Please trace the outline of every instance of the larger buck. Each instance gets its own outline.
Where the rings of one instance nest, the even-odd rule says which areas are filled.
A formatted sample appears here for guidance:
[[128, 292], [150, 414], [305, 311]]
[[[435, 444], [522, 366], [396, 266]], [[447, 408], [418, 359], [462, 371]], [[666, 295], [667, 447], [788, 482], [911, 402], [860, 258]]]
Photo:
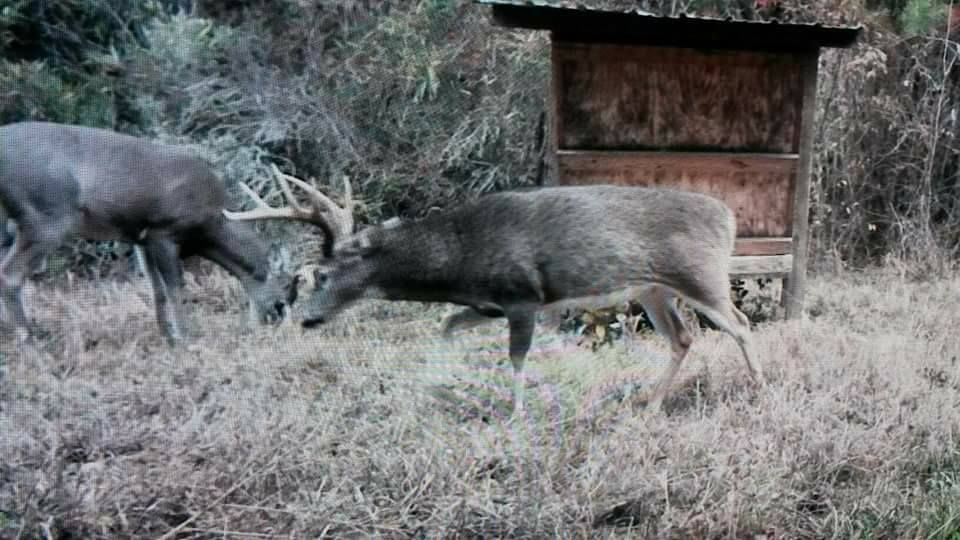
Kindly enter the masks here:
[[[39, 269], [49, 254], [70, 238], [132, 242], [145, 266], [152, 285], [158, 326], [171, 343], [184, 337], [180, 301], [182, 273], [179, 259], [197, 255], [220, 265], [239, 280], [250, 298], [250, 317], [265, 324], [280, 322], [297, 295], [295, 278], [273, 265], [268, 249], [246, 224], [228, 218], [233, 215], [224, 209], [226, 195], [224, 183], [214, 174], [208, 163], [182, 148], [164, 145], [103, 129], [42, 122], [24, 122], [0, 126], [0, 217], [5, 244], [12, 237], [12, 244], [0, 249], [0, 313], [11, 319], [22, 340], [33, 332], [21, 300], [22, 287], [28, 275]], [[315, 192], [315, 205], [292, 218], [321, 224], [313, 213], [324, 213], [323, 196]], [[7, 227], [8, 217], [16, 227]]]
[[[316, 277], [317, 285], [304, 305], [304, 328], [316, 327], [360, 299], [376, 299], [451, 303], [469, 306], [446, 319], [442, 335], [497, 318], [506, 318], [509, 330], [509, 356], [513, 365], [515, 410], [523, 408], [521, 372], [532, 341], [536, 313], [543, 309], [609, 306], [626, 299], [639, 300], [658, 331], [670, 340], [672, 351], [670, 364], [656, 385], [647, 409], [658, 410], [693, 341], [678, 310], [676, 299], [682, 297], [737, 341], [753, 380], [763, 385], [763, 373], [751, 350], [749, 320], [730, 301], [729, 272], [735, 237], [735, 217], [731, 209], [715, 198], [696, 193], [664, 189], [599, 185], [547, 188], [490, 194], [446, 212], [434, 213], [417, 222], [398, 222], [353, 233], [349, 210], [327, 215], [331, 241]], [[287, 217], [291, 209], [269, 208], [261, 200], [260, 208], [246, 218]]]

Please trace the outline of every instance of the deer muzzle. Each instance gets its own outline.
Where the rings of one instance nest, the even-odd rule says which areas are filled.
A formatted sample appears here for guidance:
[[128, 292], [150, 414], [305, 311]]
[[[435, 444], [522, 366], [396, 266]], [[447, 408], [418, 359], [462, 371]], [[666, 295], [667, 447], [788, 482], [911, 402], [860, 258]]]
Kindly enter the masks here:
[[309, 329], [314, 328], [318, 326], [323, 324], [325, 321], [323, 317], [315, 317], [313, 318], [308, 318], [303, 320], [301, 324], [303, 328]]

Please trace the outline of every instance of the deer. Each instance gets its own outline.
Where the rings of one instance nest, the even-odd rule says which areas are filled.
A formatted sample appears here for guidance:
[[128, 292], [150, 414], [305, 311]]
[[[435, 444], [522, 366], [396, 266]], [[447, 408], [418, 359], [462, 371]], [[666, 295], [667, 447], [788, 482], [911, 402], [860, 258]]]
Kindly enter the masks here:
[[[183, 147], [164, 144], [107, 129], [40, 121], [25, 121], [0, 126], [0, 215], [5, 247], [0, 248], [0, 313], [11, 319], [20, 343], [38, 334], [38, 327], [28, 320], [21, 296], [25, 279], [44, 268], [47, 257], [71, 238], [131, 243], [151, 283], [157, 324], [170, 345], [182, 342], [186, 336], [180, 302], [183, 280], [181, 260], [195, 255], [213, 262], [239, 280], [248, 298], [250, 324], [274, 325], [284, 320], [297, 295], [297, 279], [280, 266], [269, 247], [243, 219], [237, 220], [225, 206], [227, 198], [226, 186], [215, 173], [211, 164]], [[323, 200], [316, 199], [308, 212], [325, 213]], [[302, 215], [294, 219], [316, 222], [318, 216]]]
[[[524, 410], [523, 366], [532, 344], [537, 313], [553, 314], [572, 307], [589, 308], [607, 307], [626, 300], [639, 301], [657, 331], [670, 342], [670, 363], [655, 383], [645, 408], [653, 413], [661, 410], [663, 401], [694, 341], [678, 308], [681, 298], [736, 341], [753, 381], [762, 386], [766, 381], [752, 348], [750, 322], [731, 300], [729, 274], [736, 233], [736, 217], [731, 208], [717, 198], [696, 192], [666, 188], [597, 184], [543, 187], [495, 192], [413, 221], [395, 219], [354, 232], [346, 210], [326, 215], [334, 220], [326, 227], [333, 235], [315, 271], [315, 288], [303, 301], [301, 326], [305, 329], [317, 328], [362, 299], [453, 304], [464, 307], [445, 318], [440, 335], [448, 341], [456, 332], [499, 319], [506, 319], [508, 331], [508, 356], [513, 368], [513, 412]], [[260, 214], [285, 215], [283, 208], [261, 208]]]

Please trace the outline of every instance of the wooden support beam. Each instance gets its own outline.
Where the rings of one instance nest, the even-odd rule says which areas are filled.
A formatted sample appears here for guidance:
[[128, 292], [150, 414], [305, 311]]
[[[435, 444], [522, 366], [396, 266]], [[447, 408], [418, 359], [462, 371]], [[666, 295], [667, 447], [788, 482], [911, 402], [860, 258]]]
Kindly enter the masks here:
[[785, 309], [785, 315], [788, 320], [798, 318], [802, 314], [805, 290], [808, 241], [808, 223], [810, 180], [812, 162], [814, 125], [815, 116], [819, 50], [807, 54], [803, 62], [803, 88], [801, 122], [798, 144], [799, 161], [796, 173], [793, 197], [793, 214], [792, 223], [794, 254], [791, 271], [783, 286], [781, 302]]
[[548, 171], [544, 180], [544, 186], [554, 186], [559, 184], [559, 174], [558, 155], [560, 135], [562, 129], [559, 105], [563, 95], [563, 63], [559, 61], [559, 53], [556, 47], [551, 47], [551, 82], [549, 90], [548, 101], [549, 110], [548, 115], [549, 124]]

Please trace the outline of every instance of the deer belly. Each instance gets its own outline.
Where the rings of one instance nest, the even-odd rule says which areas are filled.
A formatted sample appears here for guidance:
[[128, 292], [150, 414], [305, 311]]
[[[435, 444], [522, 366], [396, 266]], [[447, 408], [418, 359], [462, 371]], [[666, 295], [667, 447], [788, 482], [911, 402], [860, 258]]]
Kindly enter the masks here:
[[647, 296], [652, 287], [648, 285], [630, 286], [607, 292], [602, 292], [594, 294], [588, 293], [572, 296], [567, 296], [545, 304], [544, 308], [551, 310], [562, 310], [578, 308], [583, 309], [599, 309], [618, 305], [628, 301], [640, 301]]
[[124, 241], [134, 241], [137, 235], [135, 228], [119, 224], [114, 220], [112, 220], [107, 217], [98, 215], [83, 208], [80, 213], [80, 217], [77, 229], [78, 235], [88, 240], [103, 241], [117, 240]]

